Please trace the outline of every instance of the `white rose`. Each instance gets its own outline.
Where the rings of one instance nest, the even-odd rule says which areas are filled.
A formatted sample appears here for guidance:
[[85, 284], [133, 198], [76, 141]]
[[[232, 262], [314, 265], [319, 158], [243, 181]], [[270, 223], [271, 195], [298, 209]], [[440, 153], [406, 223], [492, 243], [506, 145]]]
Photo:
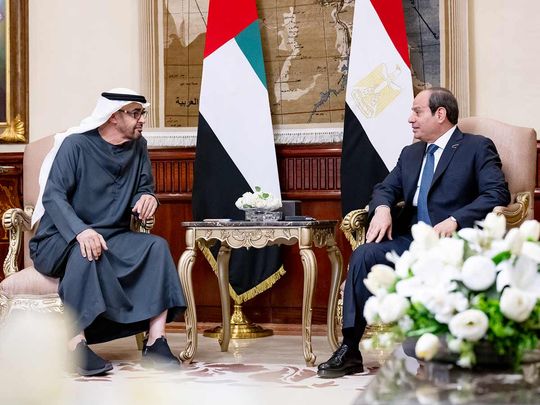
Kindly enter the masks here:
[[419, 250], [428, 250], [433, 247], [437, 244], [439, 238], [438, 234], [434, 231], [432, 227], [422, 222], [420, 222], [412, 226], [411, 230], [415, 245]]
[[411, 316], [405, 315], [398, 321], [398, 325], [403, 332], [406, 332], [411, 331], [414, 325], [414, 321], [409, 317]]
[[521, 253], [521, 254], [528, 257], [533, 260], [537, 263], [540, 263], [540, 244], [536, 242], [525, 241], [522, 246]]
[[411, 252], [407, 250], [395, 261], [395, 272], [400, 278], [404, 278], [409, 277], [409, 271], [415, 259]]
[[379, 319], [379, 299], [375, 296], [369, 297], [364, 306], [364, 310], [363, 314], [367, 324], [371, 325], [376, 323]]
[[511, 280], [510, 276], [514, 269], [512, 263], [509, 261], [503, 261], [497, 265], [497, 269], [498, 273], [496, 281], [496, 287], [498, 292], [500, 292], [508, 285], [510, 285]]
[[404, 297], [412, 297], [416, 295], [421, 294], [425, 288], [425, 285], [419, 277], [413, 277], [401, 280], [396, 283], [396, 292], [400, 295]]
[[481, 239], [481, 232], [479, 229], [473, 228], [462, 228], [457, 232], [458, 236], [473, 245], [478, 245]]
[[528, 220], [523, 222], [519, 229], [520, 234], [524, 240], [529, 240], [531, 239], [535, 241], [539, 241], [540, 231], [540, 223], [535, 220]]
[[516, 288], [507, 287], [503, 292], [500, 299], [500, 309], [504, 316], [517, 322], [523, 322], [529, 317], [536, 304], [536, 298], [530, 294]]
[[464, 246], [464, 242], [462, 239], [454, 238], [443, 238], [438, 241], [438, 243], [436, 248], [437, 252], [437, 256], [445, 263], [457, 267], [461, 266], [463, 260]]
[[435, 284], [441, 281], [444, 276], [445, 278], [444, 269], [445, 266], [442, 260], [436, 258], [428, 257], [428, 255], [424, 255], [411, 266], [412, 273], [423, 281], [429, 284]]
[[449, 350], [454, 353], [458, 353], [461, 351], [461, 347], [463, 342], [461, 339], [454, 339], [450, 338], [449, 340], [448, 338], [447, 345]]
[[365, 285], [370, 292], [374, 295], [379, 295], [381, 290], [385, 292], [393, 285], [397, 278], [397, 277], [393, 269], [389, 266], [381, 264], [377, 264], [372, 267], [370, 272], [368, 273], [367, 278], [363, 280]]
[[441, 346], [439, 339], [436, 335], [429, 333], [424, 333], [418, 340], [415, 347], [415, 353], [418, 358], [428, 361], [432, 359], [438, 351]]
[[496, 265], [491, 259], [481, 256], [473, 256], [468, 258], [463, 265], [461, 277], [463, 282], [466, 287], [474, 291], [483, 291], [487, 289], [495, 282], [496, 276]]
[[476, 309], [469, 309], [455, 315], [449, 322], [449, 329], [452, 335], [460, 339], [471, 341], [477, 341], [484, 337], [488, 327], [488, 318], [484, 312]]
[[521, 251], [524, 239], [521, 234], [519, 230], [515, 228], [509, 230], [504, 239], [505, 246], [505, 250], [509, 250], [513, 254], [519, 254]]
[[483, 227], [483, 232], [493, 239], [500, 239], [504, 236], [506, 229], [506, 218], [502, 215], [494, 213], [489, 213], [481, 224]]
[[466, 368], [471, 368], [472, 366], [472, 359], [471, 355], [464, 355], [460, 357], [456, 363], [459, 367]]
[[383, 323], [388, 323], [395, 322], [401, 318], [405, 314], [409, 307], [409, 301], [405, 298], [395, 293], [391, 293], [383, 297], [380, 303], [379, 308], [379, 315]]
[[536, 262], [526, 256], [520, 256], [513, 265], [510, 261], [505, 261], [499, 264], [497, 267], [500, 271], [497, 277], [497, 290], [501, 292], [506, 285], [521, 290], [530, 294], [537, 299], [540, 299], [540, 274], [538, 271], [538, 266]]
[[448, 324], [456, 312], [464, 310], [468, 307], [468, 299], [460, 292], [448, 293], [446, 289], [442, 288], [432, 288], [426, 290], [424, 295], [417, 297], [423, 300], [424, 305], [431, 313], [435, 315], [435, 319], [440, 323]]

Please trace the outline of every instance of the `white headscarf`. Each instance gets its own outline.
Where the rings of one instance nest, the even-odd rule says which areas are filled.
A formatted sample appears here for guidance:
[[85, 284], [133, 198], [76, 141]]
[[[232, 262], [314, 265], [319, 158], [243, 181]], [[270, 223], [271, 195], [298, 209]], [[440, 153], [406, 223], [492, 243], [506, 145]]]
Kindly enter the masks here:
[[[72, 134], [81, 133], [97, 128], [103, 124], [116, 112], [123, 107], [131, 103], [139, 101], [127, 100], [112, 100], [101, 95], [98, 100], [95, 108], [90, 116], [83, 119], [78, 126], [70, 128], [67, 131], [55, 134], [53, 147], [45, 157], [40, 170], [39, 181], [40, 191], [33, 214], [31, 224], [32, 227], [40, 220], [45, 211], [42, 201], [44, 191], [53, 162], [61, 145], [66, 137]], [[132, 90], [125, 88], [113, 88], [106, 93], [140, 96], [139, 94]], [[150, 103], [140, 103], [143, 108], [148, 108]]]

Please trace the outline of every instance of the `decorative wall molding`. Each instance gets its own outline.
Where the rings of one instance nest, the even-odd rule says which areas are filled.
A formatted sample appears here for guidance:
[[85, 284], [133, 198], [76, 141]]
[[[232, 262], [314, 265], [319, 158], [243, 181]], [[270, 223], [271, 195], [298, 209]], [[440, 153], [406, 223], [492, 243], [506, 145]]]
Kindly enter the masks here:
[[[274, 127], [274, 139], [276, 145], [324, 144], [341, 143], [343, 138], [343, 127], [328, 127], [320, 126], [303, 128], [293, 127]], [[147, 140], [149, 146], [153, 148], [186, 147], [196, 147], [196, 128], [163, 128], [161, 129], [150, 129], [144, 131], [144, 136]]]
[[440, 64], [441, 70], [441, 86], [445, 87], [452, 91], [456, 97], [458, 101], [461, 118], [470, 117], [470, 101], [469, 62], [468, 2], [460, 0], [440, 0], [439, 7], [440, 16], [441, 56], [441, 60]]

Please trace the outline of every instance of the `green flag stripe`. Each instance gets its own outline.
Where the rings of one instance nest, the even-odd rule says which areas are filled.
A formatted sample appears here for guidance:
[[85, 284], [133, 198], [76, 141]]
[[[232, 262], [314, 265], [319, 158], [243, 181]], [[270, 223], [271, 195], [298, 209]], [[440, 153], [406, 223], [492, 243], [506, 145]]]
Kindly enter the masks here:
[[246, 57], [252, 67], [261, 81], [265, 88], [267, 88], [266, 78], [264, 66], [261, 41], [258, 20], [256, 20], [248, 26], [235, 37], [236, 42]]

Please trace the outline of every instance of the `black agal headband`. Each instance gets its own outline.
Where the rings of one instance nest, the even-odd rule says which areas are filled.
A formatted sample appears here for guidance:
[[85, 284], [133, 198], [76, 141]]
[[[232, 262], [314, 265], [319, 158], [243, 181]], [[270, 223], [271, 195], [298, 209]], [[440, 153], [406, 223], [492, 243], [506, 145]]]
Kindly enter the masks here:
[[147, 101], [145, 97], [140, 95], [139, 95], [116, 93], [114, 93], [104, 92], [100, 95], [107, 99], [117, 101], [131, 101], [140, 103], [145, 104]]

